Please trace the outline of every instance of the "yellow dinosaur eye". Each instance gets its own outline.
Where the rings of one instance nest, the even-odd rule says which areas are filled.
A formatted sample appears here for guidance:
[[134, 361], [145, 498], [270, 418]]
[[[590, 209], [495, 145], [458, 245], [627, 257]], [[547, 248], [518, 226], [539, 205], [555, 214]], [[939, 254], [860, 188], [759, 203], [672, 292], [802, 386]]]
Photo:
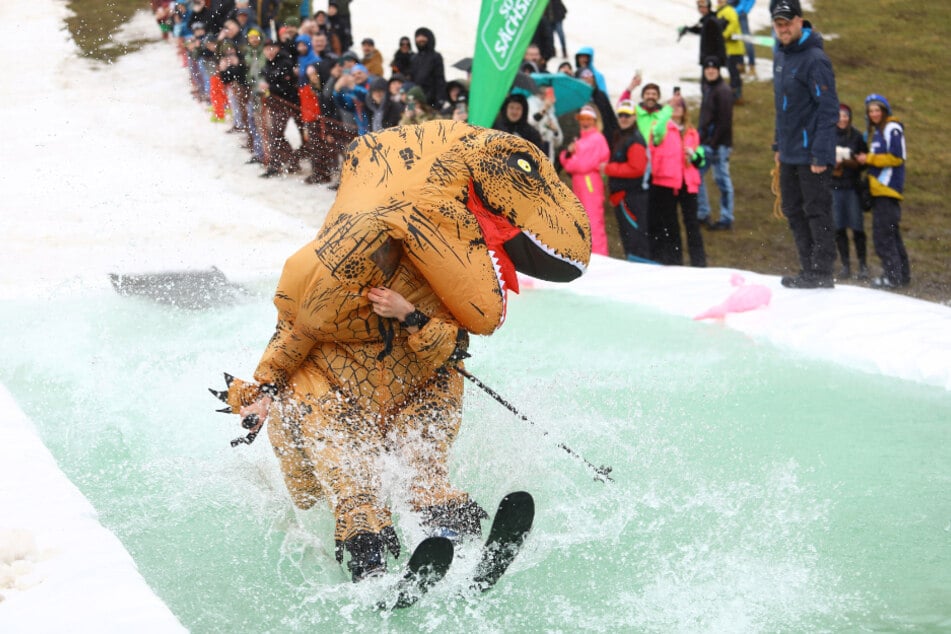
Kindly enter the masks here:
[[531, 172], [531, 166], [527, 160], [522, 158], [517, 160], [517, 164], [523, 171], [527, 172]]

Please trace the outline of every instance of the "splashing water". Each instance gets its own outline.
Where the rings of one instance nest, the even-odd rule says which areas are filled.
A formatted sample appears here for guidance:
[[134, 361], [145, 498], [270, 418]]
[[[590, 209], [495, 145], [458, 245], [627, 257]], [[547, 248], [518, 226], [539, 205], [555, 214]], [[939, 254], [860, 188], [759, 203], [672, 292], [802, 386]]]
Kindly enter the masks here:
[[[522, 421], [468, 383], [463, 429], [453, 451], [453, 479], [489, 509], [509, 490], [531, 490], [538, 508], [534, 531], [509, 572], [492, 592], [472, 600], [458, 597], [476, 550], [466, 547], [446, 579], [410, 611], [382, 615], [373, 608], [392, 578], [353, 585], [333, 558], [332, 517], [324, 507], [301, 513], [292, 507], [265, 437], [234, 450], [227, 442], [241, 433], [236, 419], [212, 412], [218, 405], [204, 388], [219, 383], [222, 371], [249, 377], [274, 324], [266, 281], [242, 304], [192, 312], [119, 295], [1, 304], [0, 379], [11, 389], [66, 473], [98, 508], [102, 522], [119, 536], [156, 592], [192, 632], [249, 631], [555, 631], [742, 632], [940, 629], [951, 627], [951, 551], [947, 527], [951, 518], [949, 440], [951, 397], [946, 391], [793, 357], [731, 331], [634, 307], [554, 292], [529, 291], [511, 302], [506, 326], [490, 339], [476, 338], [468, 369], [514, 404], [534, 425]], [[561, 441], [595, 464], [611, 464], [615, 484], [595, 483], [586, 468], [555, 446]], [[404, 552], [422, 536], [400, 500], [393, 501]]]

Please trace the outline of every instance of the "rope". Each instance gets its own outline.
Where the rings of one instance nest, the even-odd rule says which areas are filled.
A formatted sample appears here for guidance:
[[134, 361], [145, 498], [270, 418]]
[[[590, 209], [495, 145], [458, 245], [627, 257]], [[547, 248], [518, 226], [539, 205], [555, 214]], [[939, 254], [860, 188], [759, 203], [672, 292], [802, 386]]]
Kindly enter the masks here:
[[770, 173], [771, 177], [771, 191], [775, 197], [772, 213], [773, 217], [779, 220], [784, 220], [785, 217], [782, 211], [782, 203], [780, 183], [780, 169], [778, 165], [775, 165]]

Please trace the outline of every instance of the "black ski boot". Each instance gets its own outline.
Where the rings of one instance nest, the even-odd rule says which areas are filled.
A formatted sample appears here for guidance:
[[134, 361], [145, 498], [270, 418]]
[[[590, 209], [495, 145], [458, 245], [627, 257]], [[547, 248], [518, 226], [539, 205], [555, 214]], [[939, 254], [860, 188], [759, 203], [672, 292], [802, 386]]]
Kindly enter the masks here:
[[422, 524], [429, 528], [428, 534], [432, 537], [444, 537], [458, 544], [465, 537], [481, 537], [481, 520], [489, 517], [486, 511], [474, 501], [470, 500], [462, 504], [452, 503], [427, 507], [422, 510]]
[[383, 574], [386, 570], [386, 550], [398, 558], [400, 551], [400, 544], [394, 529], [390, 526], [384, 529], [379, 533], [360, 533], [343, 542], [336, 542], [336, 557], [338, 562], [342, 563], [344, 549], [350, 554], [350, 559], [347, 564], [348, 569], [351, 573], [353, 582], [358, 582], [368, 577]]

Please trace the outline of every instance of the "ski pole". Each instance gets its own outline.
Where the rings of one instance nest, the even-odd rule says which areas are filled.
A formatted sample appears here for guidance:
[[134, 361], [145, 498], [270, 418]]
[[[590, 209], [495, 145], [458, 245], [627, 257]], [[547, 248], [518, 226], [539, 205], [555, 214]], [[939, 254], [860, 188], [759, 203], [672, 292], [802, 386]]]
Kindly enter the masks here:
[[[531, 420], [519, 411], [499, 394], [476, 377], [463, 368], [456, 366], [452, 366], [458, 373], [475, 384], [511, 412], [527, 423], [540, 430], [544, 436], [548, 436], [550, 432], [539, 427]], [[558, 443], [556, 446], [562, 449], [575, 459], [581, 461], [591, 470], [596, 474], [594, 480], [605, 482], [609, 481], [614, 482], [610, 475], [612, 467], [603, 465], [599, 467], [596, 466], [563, 443]]]

